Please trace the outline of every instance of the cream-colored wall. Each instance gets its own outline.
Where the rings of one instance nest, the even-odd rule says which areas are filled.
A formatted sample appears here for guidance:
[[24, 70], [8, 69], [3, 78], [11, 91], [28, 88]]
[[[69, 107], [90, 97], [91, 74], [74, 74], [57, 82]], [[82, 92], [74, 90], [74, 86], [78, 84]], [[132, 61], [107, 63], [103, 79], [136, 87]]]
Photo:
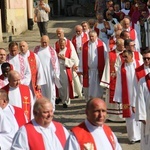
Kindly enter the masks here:
[[1, 8], [0, 11], [0, 42], [4, 41], [2, 39], [2, 27], [1, 20], [2, 22], [1, 17]]
[[14, 31], [14, 35], [17, 35], [23, 32], [24, 32], [28, 29], [27, 22], [27, 7], [26, 0], [8, 0], [7, 3], [7, 10], [6, 8], [7, 16], [7, 31], [10, 32]]

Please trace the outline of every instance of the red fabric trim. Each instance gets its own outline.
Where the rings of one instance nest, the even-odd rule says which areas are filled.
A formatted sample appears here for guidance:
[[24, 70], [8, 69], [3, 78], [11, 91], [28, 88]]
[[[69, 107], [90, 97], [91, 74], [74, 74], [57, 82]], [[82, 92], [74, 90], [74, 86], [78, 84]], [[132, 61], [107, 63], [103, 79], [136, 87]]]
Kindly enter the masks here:
[[[75, 136], [80, 146], [80, 149], [83, 150], [84, 150], [84, 144], [87, 143], [92, 143], [94, 147], [94, 150], [97, 150], [94, 139], [93, 138], [91, 134], [87, 128], [85, 124], [85, 122], [83, 122], [77, 126], [72, 128], [71, 130]], [[113, 150], [115, 150], [115, 144], [116, 146], [114, 139], [114, 137], [110, 128], [111, 127], [106, 126], [108, 125], [103, 125], [103, 128], [106, 135], [109, 141], [112, 146]]]
[[110, 37], [109, 41], [109, 45], [110, 51], [112, 51], [114, 47], [115, 44], [116, 46], [116, 43], [113, 37]]
[[122, 87], [122, 97], [123, 111], [123, 117], [127, 118], [131, 116], [130, 106], [130, 102], [128, 93], [127, 80], [125, 67], [125, 63], [124, 62], [121, 66], [121, 81], [122, 85], [121, 83]]
[[58, 122], [53, 121], [54, 124], [56, 128], [56, 132], [55, 133], [61, 144], [63, 148], [65, 147], [66, 139], [66, 137], [62, 124]]
[[[73, 93], [72, 79], [72, 73], [71, 68], [67, 67], [66, 66], [66, 71], [68, 79], [69, 89], [69, 96], [70, 98], [74, 98]], [[71, 52], [70, 45], [69, 48], [68, 46], [65, 54], [65, 57], [70, 58], [71, 56]]]
[[135, 51], [134, 52], [134, 59], [136, 60], [140, 60], [139, 56], [139, 52]]
[[1, 89], [5, 90], [8, 94], [9, 92], [9, 84], [8, 84]]
[[136, 76], [138, 81], [140, 80], [140, 78], [144, 77], [146, 74], [144, 68], [144, 64], [140, 66], [135, 69]]
[[76, 35], [74, 35], [72, 39], [72, 42], [75, 48], [75, 51], [77, 47], [76, 46]]
[[15, 114], [14, 115], [19, 127], [19, 128], [25, 124], [26, 122], [26, 121], [23, 109], [15, 106], [13, 106], [15, 111]]
[[22, 102], [22, 107], [26, 116], [27, 116], [28, 121], [32, 120], [31, 119], [31, 101], [29, 87], [25, 85], [20, 84], [19, 86]]
[[80, 149], [83, 150], [84, 150], [84, 144], [87, 143], [92, 143], [94, 147], [94, 150], [97, 150], [94, 140], [92, 136], [88, 130], [85, 124], [85, 122], [83, 122], [77, 126], [72, 128], [71, 130], [75, 136], [77, 140], [79, 145], [80, 145]]
[[28, 139], [28, 143], [30, 150], [45, 150], [44, 142], [41, 134], [36, 131], [31, 121], [25, 125], [26, 130]]
[[98, 54], [98, 68], [99, 76], [100, 82], [102, 77], [102, 76], [105, 64], [104, 52], [104, 48], [103, 43], [102, 41], [98, 40], [98, 48], [97, 46]]
[[96, 27], [94, 27], [95, 32], [96, 30], [97, 36], [99, 36], [99, 32], [100, 33], [98, 28]]
[[108, 139], [111, 144], [113, 150], [115, 150], [116, 145], [114, 139], [114, 137], [110, 128], [109, 126], [108, 128], [108, 126], [104, 124], [103, 127], [105, 133]]
[[42, 95], [41, 91], [36, 89], [37, 81], [37, 74], [38, 70], [37, 69], [37, 65], [34, 53], [32, 52], [30, 52], [30, 54], [28, 58], [28, 60], [31, 72], [31, 80], [33, 89], [35, 96], [37, 99], [41, 97], [42, 97]]
[[131, 26], [130, 28], [130, 38], [133, 40], [135, 40], [136, 36], [135, 38], [135, 31]]
[[[116, 57], [117, 59], [116, 51], [114, 50], [110, 52], [109, 53], [109, 57], [110, 71], [110, 83], [109, 92], [110, 90], [109, 95], [109, 103], [115, 103], [113, 100], [115, 90], [116, 84], [116, 75], [114, 74], [116, 74], [115, 68], [114, 65], [115, 67]], [[113, 75], [114, 75], [115, 75], [114, 77]]]
[[[88, 87], [89, 85], [88, 69], [88, 45], [89, 41], [87, 41], [83, 46], [82, 59], [83, 63], [82, 61], [83, 65], [83, 87]], [[101, 82], [101, 80], [105, 64], [104, 54], [104, 50], [103, 43], [102, 41], [98, 40], [97, 50], [98, 56], [98, 66], [99, 78]]]
[[83, 45], [82, 56], [83, 70], [83, 87], [89, 87], [89, 80], [88, 77], [89, 79], [88, 75], [89, 77], [88, 72], [88, 41]]
[[149, 92], [150, 90], [150, 76], [149, 78], [150, 74], [149, 72], [145, 77], [146, 82]]

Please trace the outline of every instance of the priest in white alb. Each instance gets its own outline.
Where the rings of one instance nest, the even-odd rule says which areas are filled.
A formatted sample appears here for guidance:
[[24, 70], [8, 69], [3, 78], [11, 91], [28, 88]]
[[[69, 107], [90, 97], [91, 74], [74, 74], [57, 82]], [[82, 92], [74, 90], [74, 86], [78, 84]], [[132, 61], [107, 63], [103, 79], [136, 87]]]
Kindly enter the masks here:
[[59, 88], [61, 87], [59, 79], [60, 73], [60, 68], [57, 55], [55, 49], [49, 45], [50, 41], [48, 36], [44, 35], [41, 39], [41, 45], [35, 47], [34, 51], [38, 56], [40, 60], [44, 71], [44, 75], [46, 80], [46, 84], [41, 86], [41, 88], [43, 96], [47, 97], [52, 102], [54, 110], [55, 110], [55, 106], [56, 92], [55, 85]]
[[19, 54], [19, 50], [18, 43], [16, 42], [11, 42], [9, 45], [9, 55], [8, 53], [6, 61], [10, 63], [12, 66], [13, 64], [13, 69], [19, 72], [21, 76], [21, 83], [25, 85], [29, 86], [29, 85], [31, 81], [31, 74], [28, 62]]
[[0, 149], [3, 150], [10, 149], [12, 144], [13, 138], [15, 134], [19, 128], [20, 127], [26, 123], [27, 121], [25, 117], [23, 109], [10, 105], [9, 102], [8, 95], [6, 91], [2, 89], [0, 89]]
[[135, 120], [135, 110], [133, 106], [132, 108], [132, 100], [134, 84], [135, 68], [141, 65], [139, 61], [134, 61], [133, 56], [133, 54], [131, 50], [125, 50], [122, 56], [124, 60], [124, 62], [118, 70], [117, 72], [116, 87], [114, 97], [114, 101], [118, 103], [122, 103], [123, 111], [123, 117], [126, 118], [126, 123], [128, 138], [131, 144], [133, 144], [141, 139], [141, 124], [140, 122]]
[[103, 93], [103, 87], [102, 87], [98, 84], [100, 83], [104, 68], [105, 64], [105, 61], [107, 57], [107, 49], [105, 44], [101, 40], [97, 38], [97, 34], [96, 31], [91, 31], [90, 30], [89, 35], [90, 40], [88, 41], [83, 45], [82, 56], [80, 61], [79, 70], [83, 75], [83, 88], [85, 99], [87, 102], [90, 98], [95, 97], [102, 97]]

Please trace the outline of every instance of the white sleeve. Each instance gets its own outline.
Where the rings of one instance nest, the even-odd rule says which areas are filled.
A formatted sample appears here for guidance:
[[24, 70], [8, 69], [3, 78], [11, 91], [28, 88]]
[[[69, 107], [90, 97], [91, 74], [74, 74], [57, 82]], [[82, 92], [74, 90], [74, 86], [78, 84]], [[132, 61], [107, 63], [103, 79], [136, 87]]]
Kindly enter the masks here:
[[25, 68], [24, 77], [21, 81], [22, 84], [29, 86], [31, 81], [31, 73], [29, 63], [27, 62], [28, 61], [24, 59], [25, 64]]
[[121, 76], [121, 67], [117, 72], [116, 82], [116, 86], [114, 96], [113, 101], [117, 102], [122, 103], [122, 90], [121, 79], [122, 81]]
[[44, 74], [43, 68], [40, 60], [38, 56], [36, 55], [38, 54], [34, 54], [36, 59], [37, 67], [37, 85], [42, 85], [46, 84], [46, 80]]
[[11, 148], [11, 150], [29, 150], [28, 142], [26, 130], [24, 126], [22, 126], [18, 131], [14, 137]]
[[70, 133], [70, 135], [66, 143], [64, 150], [80, 150], [80, 147], [75, 136], [72, 134], [74, 133]]

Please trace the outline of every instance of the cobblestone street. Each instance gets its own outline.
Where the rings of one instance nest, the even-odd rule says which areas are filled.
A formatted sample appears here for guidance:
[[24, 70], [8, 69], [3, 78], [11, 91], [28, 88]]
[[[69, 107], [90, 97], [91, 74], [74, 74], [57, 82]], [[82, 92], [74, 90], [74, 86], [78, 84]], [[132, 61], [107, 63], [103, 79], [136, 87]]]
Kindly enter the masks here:
[[[84, 120], [85, 116], [84, 112], [85, 110], [85, 100], [83, 99], [74, 99], [73, 101], [72, 99], [70, 106], [66, 109], [65, 110], [62, 106], [62, 104], [56, 105], [55, 120], [59, 121], [64, 124], [64, 126], [68, 129], [78, 124]], [[53, 45], [57, 39], [56, 37], [56, 33], [55, 32], [58, 27], [60, 27], [64, 28], [65, 32], [65, 36], [70, 39], [73, 35], [74, 31], [74, 26], [81, 23], [81, 22], [89, 19], [91, 18], [73, 17], [58, 17], [60, 18], [56, 18], [49, 21], [49, 26], [48, 30], [50, 39], [50, 43], [52, 47]], [[140, 150], [140, 144], [138, 143], [132, 145], [128, 144], [129, 142], [127, 138], [125, 123], [120, 123], [106, 122], [111, 128], [115, 133], [123, 149], [124, 150]], [[13, 36], [12, 39], [14, 41], [19, 42], [23, 40], [27, 42], [31, 51], [35, 46], [39, 45], [40, 37], [38, 29], [36, 23], [32, 31], [27, 31], [18, 36]], [[2, 47], [8, 49], [8, 44], [10, 43], [0, 43], [0, 47]]]

